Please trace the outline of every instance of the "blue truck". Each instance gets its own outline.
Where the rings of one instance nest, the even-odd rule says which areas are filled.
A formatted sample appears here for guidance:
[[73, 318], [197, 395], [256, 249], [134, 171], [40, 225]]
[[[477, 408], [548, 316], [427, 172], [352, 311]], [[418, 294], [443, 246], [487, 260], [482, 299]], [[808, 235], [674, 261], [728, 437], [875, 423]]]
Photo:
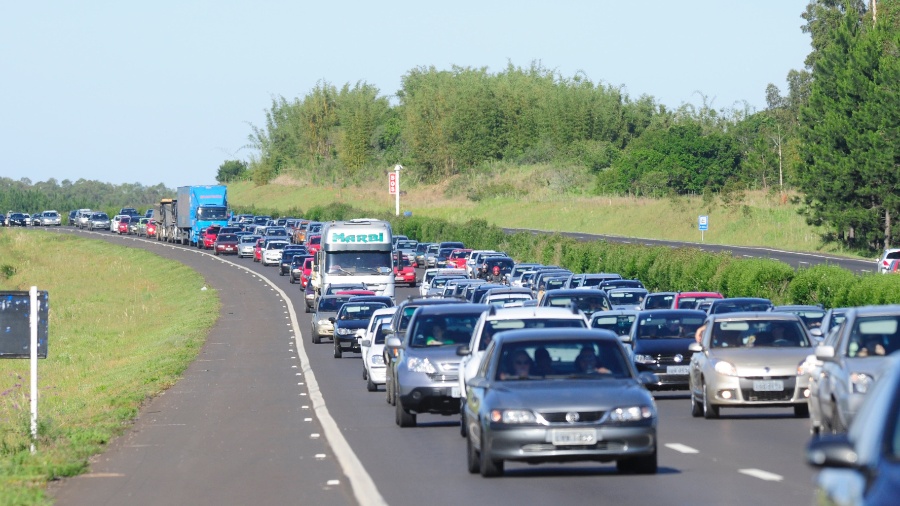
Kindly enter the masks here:
[[212, 225], [228, 226], [227, 187], [223, 185], [208, 185], [206, 186], [185, 186], [177, 188], [177, 198], [175, 204], [175, 222], [176, 228], [173, 240], [181, 244], [193, 246], [202, 245], [201, 230]]

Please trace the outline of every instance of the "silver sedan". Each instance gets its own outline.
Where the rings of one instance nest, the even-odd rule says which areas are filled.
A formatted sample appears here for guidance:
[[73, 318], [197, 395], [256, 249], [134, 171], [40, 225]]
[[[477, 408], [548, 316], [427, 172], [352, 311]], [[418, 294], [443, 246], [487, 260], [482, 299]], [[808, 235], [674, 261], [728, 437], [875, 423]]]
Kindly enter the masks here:
[[706, 320], [701, 342], [692, 344], [689, 349], [694, 352], [690, 365], [689, 387], [691, 396], [691, 412], [694, 417], [717, 418], [721, 407], [793, 407], [795, 416], [802, 417], [808, 416], [808, 376], [801, 366], [811, 351], [811, 338], [799, 317], [793, 314], [763, 313], [732, 313], [712, 315]]

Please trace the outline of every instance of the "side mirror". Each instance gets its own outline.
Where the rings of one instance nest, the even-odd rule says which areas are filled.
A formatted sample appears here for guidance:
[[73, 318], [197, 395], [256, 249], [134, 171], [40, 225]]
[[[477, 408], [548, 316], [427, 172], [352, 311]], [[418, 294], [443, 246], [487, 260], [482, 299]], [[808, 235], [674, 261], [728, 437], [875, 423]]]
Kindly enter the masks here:
[[328, 320], [329, 322], [334, 323], [336, 321], [335, 317], [329, 317]]
[[401, 347], [402, 346], [402, 342], [396, 337], [387, 337], [385, 344], [386, 347], [397, 348]]
[[659, 380], [658, 376], [650, 372], [645, 371], [639, 373], [638, 377], [642, 384], [646, 386], [659, 384], [660, 380]]
[[815, 347], [815, 355], [817, 359], [825, 361], [834, 361], [835, 355], [835, 350], [833, 346], [822, 345]]
[[696, 342], [692, 343], [688, 346], [689, 351], [696, 352], [702, 352], [703, 348], [701, 344]]
[[466, 356], [471, 354], [471, 351], [467, 345], [460, 345], [456, 350], [456, 354], [459, 356]]
[[371, 346], [371, 340], [367, 339], [363, 339], [362, 341], [361, 339], [360, 345], [364, 347], [368, 347]]
[[807, 463], [814, 467], [829, 467], [854, 469], [859, 467], [859, 456], [850, 442], [846, 434], [839, 434], [820, 437], [811, 441], [808, 446], [806, 451]]

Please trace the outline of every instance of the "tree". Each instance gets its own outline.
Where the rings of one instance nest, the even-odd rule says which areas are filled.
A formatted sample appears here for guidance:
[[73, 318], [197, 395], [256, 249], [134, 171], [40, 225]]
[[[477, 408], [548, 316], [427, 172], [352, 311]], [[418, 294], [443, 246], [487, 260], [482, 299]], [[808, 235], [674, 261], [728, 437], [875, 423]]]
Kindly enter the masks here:
[[[889, 246], [896, 235], [891, 225], [900, 211], [900, 135], [900, 81], [898, 71], [898, 50], [900, 42], [896, 1], [884, 4], [877, 25], [863, 12], [851, 7], [840, 12], [840, 21], [832, 31], [813, 32], [816, 51], [808, 104], [801, 109], [802, 156], [804, 161], [798, 175], [805, 198], [807, 218], [811, 224], [825, 224], [834, 230], [836, 238], [850, 246], [872, 248]], [[820, 17], [832, 20], [834, 12]]]
[[220, 183], [226, 183], [228, 182], [242, 179], [246, 175], [247, 169], [247, 165], [245, 162], [238, 160], [225, 160], [220, 166], [215, 180]]

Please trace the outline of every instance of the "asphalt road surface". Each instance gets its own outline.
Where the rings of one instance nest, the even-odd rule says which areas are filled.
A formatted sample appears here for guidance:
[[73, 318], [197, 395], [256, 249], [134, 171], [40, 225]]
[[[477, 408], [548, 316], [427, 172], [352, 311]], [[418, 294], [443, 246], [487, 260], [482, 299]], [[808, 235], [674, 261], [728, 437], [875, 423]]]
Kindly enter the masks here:
[[[345, 353], [342, 359], [333, 359], [331, 342], [313, 345], [310, 338], [310, 315], [306, 314], [301, 290], [278, 275], [278, 267], [263, 267], [249, 259], [216, 257], [198, 250], [105, 233], [85, 234], [131, 247], [144, 248], [197, 269], [222, 298], [222, 315], [199, 355], [178, 384], [145, 406], [130, 433], [112, 442], [107, 452], [95, 459], [88, 474], [65, 481], [51, 490], [59, 505], [148, 504], [336, 504], [449, 505], [497, 503], [523, 505], [590, 504], [719, 505], [808, 504], [813, 503], [812, 470], [804, 464], [804, 448], [809, 438], [809, 420], [793, 418], [792, 409], [722, 410], [721, 420], [692, 419], [687, 392], [662, 393], [657, 396], [659, 415], [659, 474], [648, 476], [618, 476], [614, 464], [507, 464], [506, 476], [492, 480], [469, 474], [465, 467], [466, 448], [455, 417], [419, 415], [417, 428], [398, 428], [383, 390], [368, 392], [362, 379], [362, 362], [357, 354]], [[399, 287], [398, 300], [418, 291]]]

